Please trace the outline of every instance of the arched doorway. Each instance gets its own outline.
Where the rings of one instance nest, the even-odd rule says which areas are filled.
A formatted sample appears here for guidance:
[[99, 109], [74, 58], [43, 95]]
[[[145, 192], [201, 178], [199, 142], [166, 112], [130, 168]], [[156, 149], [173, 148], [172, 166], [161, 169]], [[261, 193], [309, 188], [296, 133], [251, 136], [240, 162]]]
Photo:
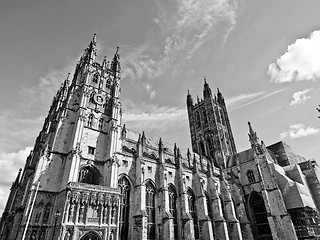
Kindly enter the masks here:
[[249, 198], [249, 203], [251, 215], [252, 223], [255, 236], [256, 234], [256, 239], [272, 239], [271, 231], [267, 217], [267, 213], [263, 198], [260, 194], [256, 192], [252, 192]]
[[100, 236], [96, 233], [92, 231], [89, 232], [79, 239], [82, 240], [102, 240]]

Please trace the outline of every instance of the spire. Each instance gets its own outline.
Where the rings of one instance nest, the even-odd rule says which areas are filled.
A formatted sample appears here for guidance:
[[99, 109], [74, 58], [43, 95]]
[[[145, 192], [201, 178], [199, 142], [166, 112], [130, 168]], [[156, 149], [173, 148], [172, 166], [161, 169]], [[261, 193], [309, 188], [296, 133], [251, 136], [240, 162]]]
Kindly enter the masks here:
[[249, 135], [248, 133], [250, 144], [251, 142], [251, 146], [259, 144], [259, 138], [257, 136], [256, 131], [255, 133], [252, 127], [250, 122], [248, 122], [249, 130]]
[[190, 107], [188, 106], [193, 106], [193, 101], [191, 96], [189, 90], [187, 90], [187, 106]]
[[115, 74], [120, 71], [120, 55], [118, 54], [119, 50], [119, 48], [118, 46], [115, 54], [111, 63], [111, 69], [114, 73]]
[[20, 167], [19, 172], [14, 183], [15, 184], [19, 184], [21, 174], [22, 168], [21, 169]]
[[160, 137], [158, 145], [160, 151], [162, 151], [163, 147], [163, 145], [161, 137]]
[[211, 99], [212, 97], [212, 93], [208, 83], [207, 84], [206, 77], [204, 77], [204, 86], [203, 93], [204, 99], [209, 98]]
[[105, 69], [103, 70], [107, 69], [107, 62], [106, 57], [105, 55], [102, 63], [102, 69]]
[[224, 104], [224, 98], [222, 94], [219, 89], [218, 87], [217, 89], [217, 100], [219, 104]]
[[97, 42], [96, 37], [96, 33], [94, 33], [94, 35], [86, 50], [84, 55], [85, 55], [84, 57], [85, 61], [91, 63], [95, 61], [96, 53], [97, 52], [96, 48]]

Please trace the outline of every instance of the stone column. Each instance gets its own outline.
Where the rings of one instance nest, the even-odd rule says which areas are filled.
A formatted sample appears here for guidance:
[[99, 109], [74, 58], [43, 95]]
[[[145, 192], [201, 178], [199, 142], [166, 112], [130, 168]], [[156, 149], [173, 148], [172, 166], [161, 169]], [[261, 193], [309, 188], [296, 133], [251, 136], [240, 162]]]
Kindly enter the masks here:
[[[236, 216], [234, 205], [232, 200], [230, 190], [229, 192], [229, 187], [227, 183], [224, 178], [223, 176], [220, 182], [220, 189], [222, 197], [224, 202], [225, 208], [225, 217], [228, 224], [229, 234], [230, 238], [234, 240], [242, 240], [242, 237], [240, 224]], [[222, 176], [224, 173], [222, 170], [221, 172]]]
[[199, 224], [200, 226], [199, 231], [200, 239], [212, 240], [214, 239], [213, 232], [212, 223], [208, 213], [207, 202], [204, 192], [202, 181], [201, 177], [199, 175], [198, 168], [198, 164], [194, 154], [193, 165], [193, 184], [192, 188], [194, 189], [196, 200], [197, 212]]
[[176, 148], [176, 145], [174, 150], [175, 156], [175, 160], [178, 166], [177, 172], [176, 176], [178, 184], [178, 196], [179, 194], [178, 201], [180, 202], [180, 206], [182, 222], [182, 239], [189, 240], [195, 240], [195, 236], [194, 229], [193, 219], [189, 212], [188, 196], [185, 181], [185, 173], [183, 168], [181, 154], [180, 155], [180, 150]]

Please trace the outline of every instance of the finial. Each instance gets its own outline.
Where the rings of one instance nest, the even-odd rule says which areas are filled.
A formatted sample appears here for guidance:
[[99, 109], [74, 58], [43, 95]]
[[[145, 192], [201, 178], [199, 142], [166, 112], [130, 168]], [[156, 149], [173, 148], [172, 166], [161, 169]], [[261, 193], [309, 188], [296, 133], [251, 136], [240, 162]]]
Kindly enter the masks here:
[[189, 89], [188, 88], [187, 93], [189, 96], [190, 94]]
[[118, 55], [119, 50], [119, 46], [117, 46], [116, 54]]
[[204, 76], [204, 83], [207, 84], [206, 80], [206, 76]]

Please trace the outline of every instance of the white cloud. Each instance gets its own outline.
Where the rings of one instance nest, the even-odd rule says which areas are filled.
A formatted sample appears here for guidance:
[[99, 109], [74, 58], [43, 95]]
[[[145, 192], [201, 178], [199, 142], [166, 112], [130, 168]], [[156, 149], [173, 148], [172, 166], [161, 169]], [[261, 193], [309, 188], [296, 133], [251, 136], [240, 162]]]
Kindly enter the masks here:
[[161, 134], [178, 125], [187, 122], [187, 112], [185, 108], [180, 109], [180, 108], [168, 106], [164, 106], [160, 107], [156, 105], [148, 104], [144, 103], [137, 105], [129, 103], [124, 105], [128, 106], [123, 112], [123, 122], [126, 124], [127, 128], [137, 131], [157, 132], [156, 136], [157, 135]]
[[281, 90], [277, 90], [270, 93], [266, 93], [262, 91], [255, 93], [242, 94], [237, 96], [233, 97], [226, 101], [226, 103], [231, 111], [236, 110], [241, 108], [259, 101], [272, 96], [286, 90], [287, 89], [279, 89]]
[[[157, 2], [159, 12], [154, 25], [160, 25], [162, 29], [161, 37], [156, 39], [162, 46], [162, 50], [155, 52], [153, 49], [154, 39], [149, 36], [141, 47], [132, 47], [131, 52], [123, 58], [123, 63], [127, 69], [123, 77], [130, 75], [131, 78], [139, 78], [145, 75], [150, 79], [156, 78], [166, 72], [167, 70], [172, 69], [171, 73], [176, 74], [183, 65], [186, 64], [185, 60], [191, 59], [196, 52], [200, 55], [198, 51], [206, 42], [212, 44], [214, 36], [224, 42], [236, 22], [237, 1], [233, 0], [205, 0], [201, 1], [187, 0], [176, 0], [174, 12], [166, 6], [162, 6], [163, 3]], [[172, 12], [170, 17], [167, 16], [168, 12]], [[159, 32], [155, 33], [158, 37]], [[176, 61], [178, 59], [181, 61]]]
[[299, 123], [297, 124], [291, 125], [288, 131], [283, 132], [280, 134], [280, 138], [283, 138], [281, 139], [288, 137], [292, 139], [304, 137], [318, 134], [320, 131], [320, 129], [317, 129], [309, 126], [307, 127], [303, 124]]
[[293, 93], [292, 98], [293, 98], [291, 102], [290, 101], [290, 105], [304, 104], [307, 100], [311, 98], [311, 97], [307, 95], [314, 90], [311, 88], [307, 89], [306, 89], [302, 91], [300, 91]]
[[26, 147], [26, 148], [16, 152], [9, 152], [11, 153], [4, 152], [0, 153], [0, 176], [2, 176], [2, 178], [0, 178], [0, 213], [3, 212], [9, 193], [12, 182], [14, 181], [17, 175], [19, 168], [23, 167], [26, 159], [32, 149], [32, 147]]
[[287, 52], [282, 55], [276, 62], [269, 65], [268, 73], [271, 78], [271, 81], [279, 83], [288, 82], [310, 80], [315, 80], [319, 79], [320, 75], [320, 35], [320, 31], [318, 30], [312, 33], [309, 38], [303, 38], [296, 40], [296, 42], [288, 46]]
[[152, 86], [151, 85], [147, 83], [145, 86], [146, 89], [149, 95], [149, 101], [151, 101], [156, 95], [156, 91], [152, 89]]

